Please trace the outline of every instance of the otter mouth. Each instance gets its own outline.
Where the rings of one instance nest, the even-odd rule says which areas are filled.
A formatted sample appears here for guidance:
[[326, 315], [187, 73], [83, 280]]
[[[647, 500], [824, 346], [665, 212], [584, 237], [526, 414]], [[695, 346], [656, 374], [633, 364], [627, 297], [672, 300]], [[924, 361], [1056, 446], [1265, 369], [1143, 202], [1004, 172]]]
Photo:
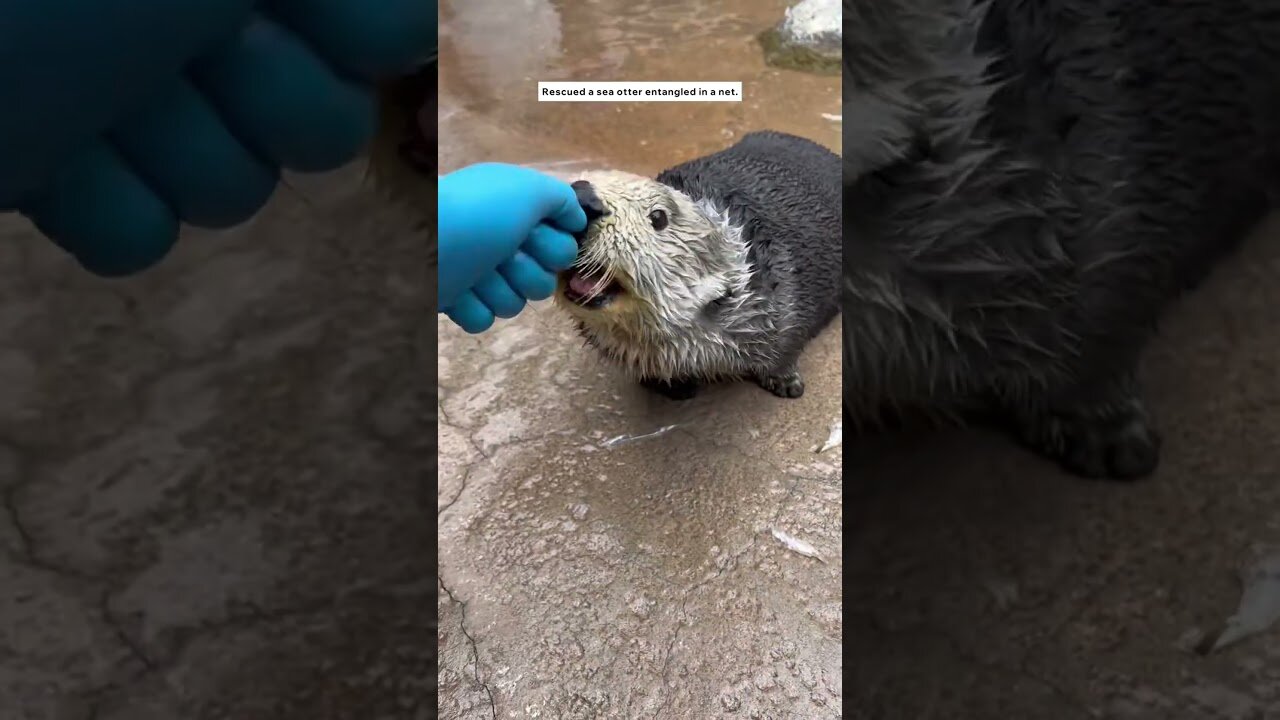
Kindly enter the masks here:
[[610, 304], [625, 291], [621, 284], [615, 280], [606, 280], [602, 273], [585, 271], [576, 267], [570, 269], [565, 275], [564, 298], [579, 306], [590, 309], [602, 309]]

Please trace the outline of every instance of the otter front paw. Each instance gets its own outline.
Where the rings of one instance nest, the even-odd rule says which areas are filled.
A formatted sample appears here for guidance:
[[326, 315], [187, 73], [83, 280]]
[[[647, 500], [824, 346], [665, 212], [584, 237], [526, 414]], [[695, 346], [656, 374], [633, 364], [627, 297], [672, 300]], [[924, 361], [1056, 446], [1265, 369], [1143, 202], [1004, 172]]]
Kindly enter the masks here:
[[700, 388], [697, 382], [688, 380], [667, 380], [643, 379], [640, 384], [646, 389], [672, 400], [688, 400], [694, 398]]
[[1074, 408], [1067, 411], [1049, 411], [1023, 420], [1021, 431], [1024, 440], [1036, 450], [1058, 462], [1065, 469], [1082, 477], [1118, 480], [1135, 480], [1151, 475], [1158, 465], [1161, 442], [1143, 402], [1138, 397], [1127, 397], [1117, 401], [1094, 407]]
[[805, 388], [803, 379], [798, 370], [794, 367], [779, 373], [760, 374], [755, 378], [759, 386], [780, 398], [789, 399], [799, 398], [803, 395]]

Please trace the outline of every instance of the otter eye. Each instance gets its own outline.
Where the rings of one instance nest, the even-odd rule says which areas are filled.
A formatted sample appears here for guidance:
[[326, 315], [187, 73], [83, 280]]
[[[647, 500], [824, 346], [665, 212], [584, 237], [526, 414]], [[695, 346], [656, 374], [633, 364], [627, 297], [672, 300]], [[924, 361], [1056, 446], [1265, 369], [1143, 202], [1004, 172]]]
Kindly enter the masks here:
[[649, 213], [649, 218], [653, 227], [657, 231], [661, 231], [668, 225], [668, 218], [666, 212], [661, 209], [655, 209]]

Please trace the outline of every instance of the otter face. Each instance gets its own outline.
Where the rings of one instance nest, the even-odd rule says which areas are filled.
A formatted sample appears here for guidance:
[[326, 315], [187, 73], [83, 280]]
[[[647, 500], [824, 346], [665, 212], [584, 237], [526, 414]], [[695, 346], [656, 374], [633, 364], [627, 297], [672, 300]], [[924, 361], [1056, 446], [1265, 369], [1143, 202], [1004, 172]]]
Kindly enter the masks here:
[[616, 171], [584, 173], [573, 185], [590, 223], [579, 239], [579, 254], [575, 266], [561, 275], [556, 301], [602, 341], [604, 334], [651, 342], [659, 337], [696, 324], [705, 306], [743, 289], [746, 276], [746, 250], [738, 232], [728, 224], [727, 216], [679, 191], [642, 176]]

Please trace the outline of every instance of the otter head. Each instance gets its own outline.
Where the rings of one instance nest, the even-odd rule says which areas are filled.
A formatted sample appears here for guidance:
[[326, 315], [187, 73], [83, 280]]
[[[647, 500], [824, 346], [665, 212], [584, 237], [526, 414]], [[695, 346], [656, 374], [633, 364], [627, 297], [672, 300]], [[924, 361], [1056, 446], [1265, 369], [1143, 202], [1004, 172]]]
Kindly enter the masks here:
[[696, 202], [684, 193], [646, 177], [617, 171], [583, 173], [572, 185], [589, 220], [586, 230], [579, 235], [579, 253], [574, 267], [561, 274], [556, 300], [598, 341], [608, 345], [660, 343], [667, 336], [686, 334], [691, 327], [707, 330], [706, 308], [744, 291], [747, 272], [746, 249], [739, 230], [729, 224], [727, 215], [706, 202]]
[[575, 265], [560, 276], [556, 302], [574, 318], [591, 344], [636, 376], [665, 378], [684, 372], [708, 372], [728, 361], [724, 358], [710, 360], [707, 350], [728, 347], [727, 336], [747, 297], [751, 269], [741, 228], [730, 222], [728, 213], [705, 200], [696, 200], [674, 188], [642, 176], [615, 171], [586, 172], [571, 183], [588, 217], [587, 229], [578, 236], [579, 252]]

